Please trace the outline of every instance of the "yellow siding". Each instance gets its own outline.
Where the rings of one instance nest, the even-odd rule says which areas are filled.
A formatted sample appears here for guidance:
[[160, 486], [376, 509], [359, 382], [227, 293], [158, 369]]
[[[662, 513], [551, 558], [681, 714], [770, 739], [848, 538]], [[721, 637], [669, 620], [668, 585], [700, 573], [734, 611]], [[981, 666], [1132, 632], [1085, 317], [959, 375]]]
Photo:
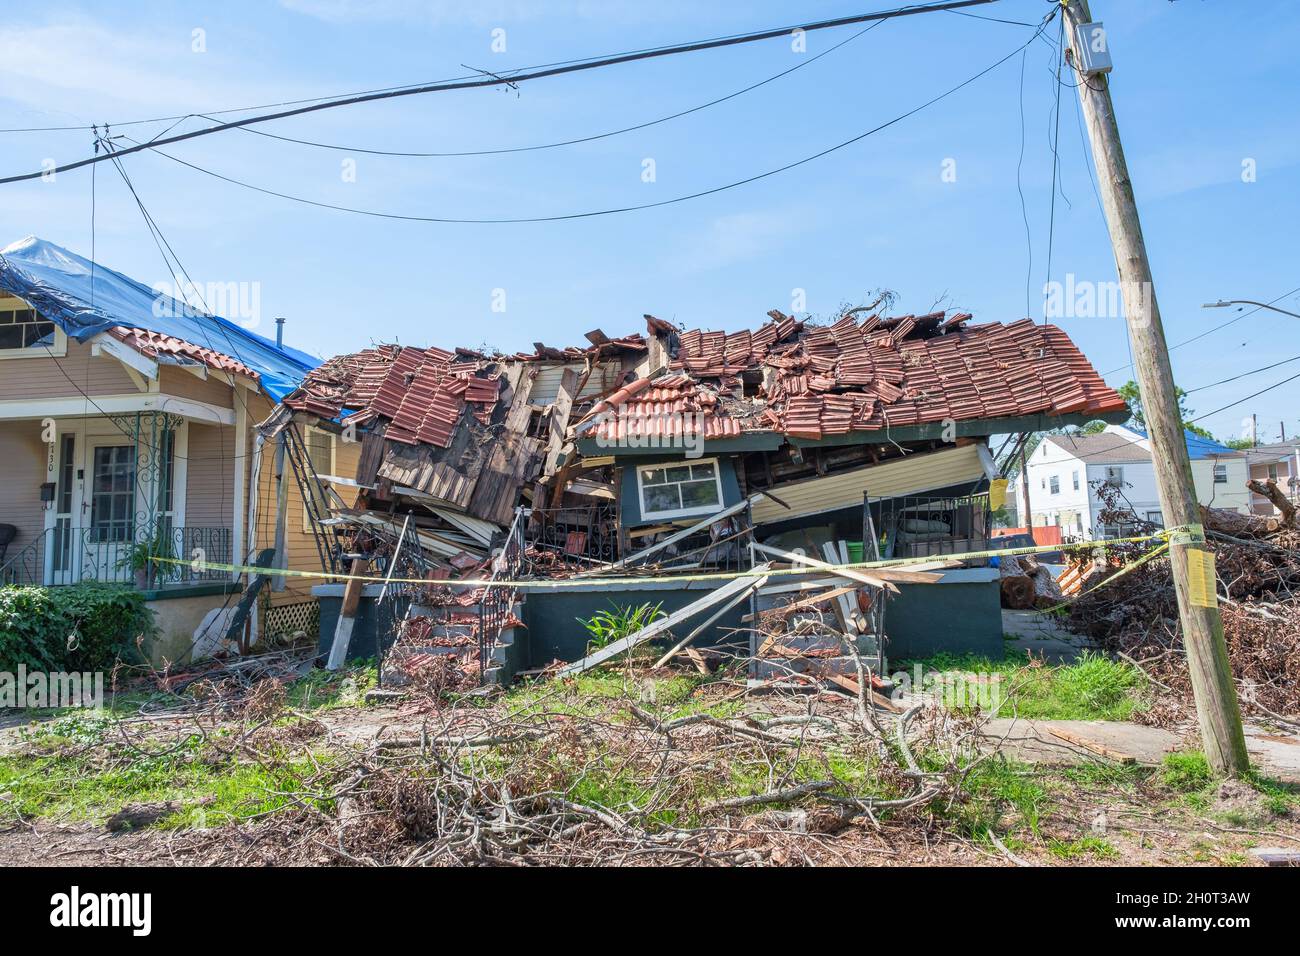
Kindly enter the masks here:
[[878, 465], [782, 485], [773, 489], [774, 493], [790, 506], [789, 510], [765, 497], [753, 505], [753, 518], [758, 523], [770, 523], [797, 516], [863, 505], [864, 490], [874, 497], [888, 497], [941, 488], [969, 481], [974, 482], [986, 475], [975, 444], [914, 455]]

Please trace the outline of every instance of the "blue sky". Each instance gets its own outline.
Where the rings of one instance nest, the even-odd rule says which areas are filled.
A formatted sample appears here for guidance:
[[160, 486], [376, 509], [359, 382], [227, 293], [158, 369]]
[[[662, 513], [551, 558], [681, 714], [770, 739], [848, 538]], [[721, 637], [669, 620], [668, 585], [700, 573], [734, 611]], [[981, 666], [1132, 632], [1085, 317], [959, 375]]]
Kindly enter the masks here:
[[[804, 289], [807, 311], [825, 317], [883, 287], [898, 293], [896, 311], [969, 310], [980, 320], [1042, 319], [1051, 198], [1055, 25], [1021, 57], [881, 133], [794, 170], [698, 200], [627, 214], [556, 223], [463, 225], [398, 222], [317, 209], [235, 187], [146, 153], [123, 160], [136, 189], [197, 283], [258, 283], [261, 333], [273, 335], [272, 315], [288, 316], [287, 340], [324, 356], [379, 341], [530, 349], [533, 341], [569, 345], [597, 326], [614, 335], [643, 330], [642, 313], [705, 328], [753, 328]], [[81, 125], [244, 107], [459, 76], [470, 69], [502, 70], [887, 8], [889, 3], [655, 3], [284, 0], [276, 3], [46, 3], [9, 11], [0, 41], [0, 128]], [[752, 176], [824, 149], [914, 108], [1022, 46], [1032, 29], [941, 12], [887, 22], [789, 75], [714, 107], [646, 129], [565, 148], [475, 157], [399, 158], [317, 149], [234, 130], [170, 148], [174, 155], [236, 179], [318, 201], [406, 214], [471, 218], [557, 215], [668, 199]], [[1300, 6], [1280, 0], [1095, 0], [1093, 14], [1107, 24], [1115, 63], [1112, 87], [1171, 345], [1241, 314], [1199, 307], [1218, 298], [1273, 299], [1300, 285], [1300, 138], [1294, 49], [1300, 38]], [[483, 90], [414, 97], [295, 118], [262, 127], [277, 134], [355, 147], [427, 152], [497, 149], [572, 139], [646, 122], [727, 95], [813, 57], [862, 28], [809, 33], [803, 54], [784, 39], [523, 84], [518, 91]], [[1056, 198], [1051, 279], [1113, 283], [1114, 261], [1086, 162], [1074, 89], [1060, 90], [1060, 187]], [[1177, 382], [1190, 390], [1300, 353], [1300, 320], [1261, 311], [1172, 352]], [[85, 170], [0, 189], [0, 239], [36, 234], [90, 255], [92, 176]], [[171, 278], [117, 172], [101, 164], [94, 178], [95, 258], [153, 285]], [[1203, 421], [1221, 438], [1242, 433], [1242, 418], [1259, 415], [1261, 441], [1300, 434], [1300, 379]], [[10, 174], [87, 155], [92, 144], [86, 131], [0, 133], [0, 169]], [[1090, 316], [1057, 319], [1113, 385], [1132, 376], [1122, 318]], [[1193, 393], [1188, 403], [1203, 414], [1299, 372], [1299, 362]], [[1036, 22], [1048, 7], [1042, 0], [1005, 0], [974, 13]], [[1034, 258], [1026, 299], [1028, 252], [1019, 189], [1024, 193]], [[171, 123], [115, 129], [140, 139]], [[1300, 292], [1276, 304], [1300, 312]], [[504, 30], [505, 52], [492, 50], [495, 30]]]

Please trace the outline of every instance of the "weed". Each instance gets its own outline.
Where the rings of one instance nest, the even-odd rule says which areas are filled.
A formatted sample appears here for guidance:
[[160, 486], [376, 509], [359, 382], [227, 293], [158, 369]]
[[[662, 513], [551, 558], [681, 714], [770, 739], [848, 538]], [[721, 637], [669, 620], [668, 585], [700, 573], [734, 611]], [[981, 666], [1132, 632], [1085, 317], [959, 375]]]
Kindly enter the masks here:
[[1160, 771], [1161, 782], [1168, 788], [1184, 794], [1188, 794], [1203, 790], [1213, 782], [1213, 774], [1203, 753], [1197, 752], [1167, 754], [1162, 761]]
[[657, 619], [665, 616], [662, 611], [662, 602], [652, 605], [647, 603], [634, 607], [629, 606], [598, 611], [588, 619], [577, 619], [591, 635], [587, 647], [587, 653], [604, 648], [637, 632]]
[[1087, 836], [1068, 841], [1053, 839], [1048, 841], [1048, 850], [1054, 855], [1066, 861], [1070, 861], [1089, 856], [1100, 859], [1112, 859], [1119, 856], [1119, 852], [1114, 846], [1104, 839], [1096, 836]]

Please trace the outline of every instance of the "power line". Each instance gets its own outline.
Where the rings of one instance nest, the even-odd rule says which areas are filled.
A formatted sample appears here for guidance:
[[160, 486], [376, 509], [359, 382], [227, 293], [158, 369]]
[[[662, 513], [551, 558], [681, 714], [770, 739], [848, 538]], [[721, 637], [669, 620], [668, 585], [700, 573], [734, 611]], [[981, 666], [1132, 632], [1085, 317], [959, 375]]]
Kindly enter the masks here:
[[[502, 75], [490, 74], [476, 78], [368, 93], [320, 102], [227, 122], [222, 124], [158, 139], [149, 145], [140, 144], [114, 152], [119, 157], [155, 146], [167, 145], [227, 130], [318, 111], [407, 96], [505, 85], [514, 86], [521, 82], [679, 54], [720, 48], [792, 35], [796, 31], [808, 32], [873, 21], [993, 3], [998, 0], [948, 0], [942, 3], [902, 7], [887, 11], [856, 15], [710, 40], [699, 41], [519, 73]], [[97, 155], [50, 169], [0, 178], [0, 185], [39, 178], [54, 173], [66, 172], [108, 160], [108, 155]]]
[[1286, 384], [1300, 377], [1300, 373], [1297, 374], [1265, 388], [1244, 398], [1237, 401], [1221, 407], [1191, 420], [1191, 422], [1195, 422], [1219, 413], [1237, 406]]
[[[859, 38], [887, 21], [882, 18], [818, 54], [800, 61], [796, 65], [736, 91], [693, 107], [642, 123], [596, 134], [542, 144], [503, 148], [439, 152], [386, 150], [326, 143], [281, 135], [249, 127], [241, 127], [243, 132], [291, 143], [322, 149], [342, 152], [408, 158], [447, 158], [485, 156], [538, 151], [586, 143], [645, 129], [708, 109], [758, 89], [809, 65]], [[194, 114], [215, 124], [221, 122], [205, 114]]]
[[1263, 367], [1239, 374], [1229, 378], [1188, 390], [1185, 394], [1191, 394], [1195, 392], [1225, 384], [1265, 371], [1273, 369], [1292, 362], [1300, 360], [1300, 356], [1296, 356]]
[[478, 218], [437, 217], [383, 212], [318, 201], [266, 188], [215, 172], [150, 146], [150, 150], [176, 163], [225, 182], [271, 196], [320, 208], [378, 218], [406, 221], [453, 224], [515, 224], [566, 221], [658, 208], [709, 196], [765, 179], [804, 165], [858, 142], [898, 123], [946, 98], [986, 75], [1025, 49], [1041, 32], [1045, 24], [1027, 42], [987, 67], [920, 105], [873, 128], [806, 157], [746, 178], [692, 193], [654, 202], [549, 216], [526, 217]]
[[[1264, 306], [1259, 306], [1232, 319], [1169, 347], [1168, 351], [1180, 348], [1236, 323], [1247, 317], [1263, 310]], [[1300, 291], [1300, 287], [1297, 287], [1269, 301], [1266, 305], [1272, 305]], [[1103, 373], [1103, 377], [1133, 366], [1131, 362], [1127, 365], [1118, 367]]]
[[[315, 103], [374, 93], [414, 90], [418, 87], [481, 77], [486, 71], [476, 70], [470, 73], [440, 79], [324, 96], [310, 97], [251, 106], [203, 111], [209, 115], [223, 115]], [[499, 74], [506, 82], [518, 75], [552, 67], [592, 62], [599, 60], [672, 49], [676, 44], [665, 44], [655, 47], [648, 47], [608, 54], [562, 60], [516, 68]], [[113, 127], [124, 127], [182, 120], [203, 115], [198, 112], [108, 123]], [[95, 128], [91, 123], [77, 126], [70, 125], [0, 129], [0, 133], [53, 132], [66, 131], [89, 131]], [[945, 10], [947, 12], [990, 21], [1035, 28], [1034, 23], [983, 16], [959, 10], [955, 6]], [[733, 34], [713, 40], [738, 39], [748, 34]], [[984, 3], [992, 3], [998, 0], [979, 0]], [[913, 12], [929, 12], [924, 9]]]

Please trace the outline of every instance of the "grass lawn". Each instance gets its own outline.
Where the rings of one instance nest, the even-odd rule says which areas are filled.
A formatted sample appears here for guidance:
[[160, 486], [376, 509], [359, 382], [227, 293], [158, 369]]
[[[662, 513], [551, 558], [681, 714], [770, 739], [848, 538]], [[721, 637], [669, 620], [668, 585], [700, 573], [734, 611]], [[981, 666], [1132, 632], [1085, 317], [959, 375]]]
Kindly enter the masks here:
[[1001, 660], [975, 655], [955, 655], [943, 653], [915, 661], [900, 661], [890, 669], [913, 675], [918, 664], [923, 672], [952, 673], [987, 676], [996, 675], [1000, 678], [1001, 703], [997, 706], [997, 716], [1017, 716], [1025, 718], [1070, 720], [1127, 720], [1146, 705], [1146, 678], [1135, 667], [1088, 651], [1076, 662], [1066, 665], [1050, 665], [1026, 655], [1010, 652]]

